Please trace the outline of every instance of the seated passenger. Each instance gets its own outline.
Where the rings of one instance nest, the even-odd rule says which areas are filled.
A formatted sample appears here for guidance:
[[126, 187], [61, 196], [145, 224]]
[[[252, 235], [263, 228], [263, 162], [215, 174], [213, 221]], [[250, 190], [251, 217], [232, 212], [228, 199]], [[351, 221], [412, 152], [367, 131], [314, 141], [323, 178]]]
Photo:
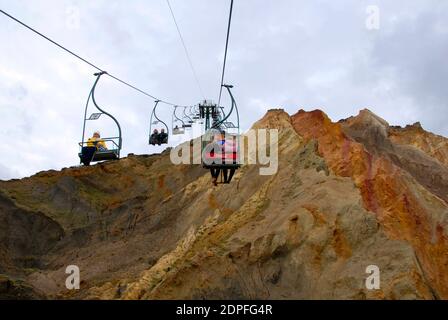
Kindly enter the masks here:
[[159, 141], [159, 134], [157, 129], [154, 129], [152, 134], [151, 134], [149, 143], [152, 145], [160, 144]]
[[224, 131], [220, 131], [216, 133], [215, 132], [214, 138], [214, 142], [220, 145], [224, 145], [225, 143], [225, 133]]
[[99, 151], [107, 151], [108, 149], [105, 141], [100, 137], [100, 133], [99, 131], [95, 131], [92, 137], [88, 139], [87, 143], [87, 147], [92, 147], [96, 146], [98, 152]]
[[161, 144], [167, 144], [168, 142], [168, 134], [164, 131], [166, 130], [162, 128], [160, 133], [158, 137], [158, 140], [159, 144], [158, 142], [159, 146]]
[[216, 131], [213, 136], [213, 140], [206, 146], [208, 150], [205, 155], [208, 160], [208, 161], [212, 161], [214, 164], [221, 163], [221, 159], [224, 155], [225, 133], [221, 131]]
[[237, 147], [235, 141], [234, 137], [230, 136], [230, 138], [225, 139], [224, 148], [225, 152], [227, 153], [231, 153], [236, 152]]
[[216, 186], [218, 183], [218, 178], [221, 173], [222, 175], [222, 182], [226, 184], [230, 183], [235, 172], [235, 168], [229, 168], [225, 166], [219, 166], [222, 164], [226, 164], [231, 163], [236, 164], [237, 154], [237, 146], [235, 142], [235, 138], [231, 136], [231, 137], [226, 139], [225, 135], [225, 131], [220, 131], [215, 133], [213, 138], [212, 145], [214, 145], [212, 149], [206, 156], [206, 157], [214, 159], [213, 163], [219, 165], [216, 167], [211, 167], [210, 170], [212, 177], [212, 183]]
[[231, 135], [229, 135], [224, 138], [223, 144], [222, 142], [223, 148], [222, 155], [223, 163], [228, 164], [236, 164], [237, 160], [237, 148], [236, 137]]

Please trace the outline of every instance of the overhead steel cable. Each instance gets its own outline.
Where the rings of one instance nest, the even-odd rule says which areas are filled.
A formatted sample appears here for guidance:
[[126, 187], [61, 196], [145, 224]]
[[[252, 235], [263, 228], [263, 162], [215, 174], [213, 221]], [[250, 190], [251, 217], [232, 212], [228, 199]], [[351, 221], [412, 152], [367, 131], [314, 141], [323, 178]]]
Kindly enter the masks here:
[[[14, 17], [3, 10], [0, 9], [0, 12], [11, 19], [45, 39], [58, 47], [87, 64], [101, 72], [106, 71], [94, 64], [77, 54], [58, 43], [40, 32]], [[154, 96], [119, 78], [107, 72], [107, 75], [119, 82], [133, 89], [142, 94], [155, 100], [159, 100], [161, 104], [162, 103], [173, 106], [178, 105], [161, 99], [159, 99]]]
[[176, 19], [175, 16], [174, 12], [169, 0], [166, 0], [168, 6], [175, 25], [182, 45], [184, 49], [185, 53], [187, 59], [192, 72], [201, 95], [204, 99], [205, 101], [205, 96], [203, 91], [195, 69], [193, 63], [183, 37]]
[[222, 94], [222, 90], [224, 82], [225, 71], [226, 65], [227, 55], [229, 40], [230, 30], [232, 17], [233, 7], [233, 0], [231, 0], [229, 16], [228, 23], [227, 31], [226, 42], [225, 48], [223, 65], [222, 72], [220, 88], [218, 102], [218, 106], [220, 106], [220, 103]]

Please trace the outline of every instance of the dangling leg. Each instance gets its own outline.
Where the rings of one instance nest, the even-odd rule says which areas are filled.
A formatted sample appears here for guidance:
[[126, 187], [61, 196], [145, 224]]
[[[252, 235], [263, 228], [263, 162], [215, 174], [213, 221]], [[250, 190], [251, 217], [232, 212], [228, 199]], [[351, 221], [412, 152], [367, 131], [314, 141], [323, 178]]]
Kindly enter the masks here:
[[218, 178], [220, 174], [221, 170], [218, 168], [216, 169], [215, 170], [215, 175], [213, 181], [213, 183], [216, 187], [218, 183]]
[[212, 183], [215, 184], [216, 184], [215, 171], [215, 169], [211, 168], [210, 167], [210, 172], [212, 179]]
[[228, 169], [223, 169], [224, 183], [228, 183]]
[[210, 168], [210, 170], [212, 177], [212, 182], [215, 186], [217, 185], [217, 181], [220, 171], [220, 169], [219, 168], [215, 169], [214, 168]]
[[230, 183], [232, 179], [235, 172], [235, 169], [233, 168], [231, 169], [230, 170], [230, 174], [228, 178], [228, 182], [226, 183]]

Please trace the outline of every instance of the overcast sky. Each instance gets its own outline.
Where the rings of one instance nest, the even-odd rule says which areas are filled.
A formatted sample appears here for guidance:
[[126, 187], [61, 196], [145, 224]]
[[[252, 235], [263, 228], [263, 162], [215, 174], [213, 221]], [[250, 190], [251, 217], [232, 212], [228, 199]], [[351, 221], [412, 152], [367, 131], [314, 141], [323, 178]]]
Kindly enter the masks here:
[[[302, 108], [306, 110], [321, 108], [335, 121], [358, 113], [360, 109], [367, 107], [392, 124], [403, 125], [420, 121], [425, 129], [448, 137], [448, 63], [448, 1], [432, 0], [381, 0], [373, 1], [349, 0], [235, 0], [226, 82], [234, 85], [234, 94], [239, 104], [242, 129], [247, 129], [270, 108], [281, 107], [291, 114]], [[77, 143], [81, 140], [84, 104], [94, 79], [93, 74], [96, 70], [71, 56], [4, 16], [0, 14], [0, 131], [2, 139], [0, 146], [0, 180], [27, 176], [41, 170], [57, 169], [79, 164]], [[184, 105], [196, 104], [202, 97], [194, 80], [165, 0], [95, 1], [54, 0], [22, 1], [0, 0], [0, 8], [30, 25], [111, 73], [160, 98]], [[170, 0], [206, 97], [217, 101], [229, 4], [229, 0]], [[98, 103], [118, 118], [123, 128], [123, 155], [130, 153], [142, 154], [161, 151], [147, 145], [150, 113], [154, 101], [105, 76], [100, 82], [96, 95]], [[376, 5], [380, 11], [379, 29], [368, 30], [366, 24], [368, 5]], [[91, 123], [88, 134], [97, 129], [101, 131], [103, 137], [116, 135], [116, 131], [105, 118]], [[172, 108], [160, 105], [160, 117], [171, 121]], [[176, 137], [171, 143], [176, 145], [180, 138]]]

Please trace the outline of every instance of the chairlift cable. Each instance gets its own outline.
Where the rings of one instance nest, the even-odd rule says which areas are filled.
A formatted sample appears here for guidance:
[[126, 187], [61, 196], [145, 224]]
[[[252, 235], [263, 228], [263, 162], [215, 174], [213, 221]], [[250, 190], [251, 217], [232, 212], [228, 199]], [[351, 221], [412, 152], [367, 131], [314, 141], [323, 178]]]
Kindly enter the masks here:
[[228, 23], [226, 39], [226, 43], [225, 48], [223, 65], [222, 72], [220, 87], [219, 97], [218, 100], [218, 106], [219, 108], [220, 104], [222, 94], [222, 90], [224, 82], [224, 78], [226, 65], [227, 56], [229, 39], [230, 33], [231, 22], [233, 9], [233, 0], [231, 0], [229, 16]]
[[169, 0], [166, 0], [168, 6], [175, 25], [182, 45], [187, 59], [193, 75], [197, 85], [200, 93], [204, 100], [205, 100], [205, 96], [203, 91], [195, 69], [191, 58], [185, 42], [176, 19], [174, 12]]
[[[4, 11], [0, 9], [0, 13], [1, 13], [38, 35], [70, 54], [75, 57], [94, 68], [101, 72], [106, 71], [86, 59], [77, 54], [45, 35], [33, 28], [16, 18]], [[177, 105], [175, 104], [164, 100], [158, 99], [152, 95], [121, 79], [109, 73], [107, 73], [110, 77], [123, 84], [152, 99], [158, 100], [162, 103], [172, 106]]]

